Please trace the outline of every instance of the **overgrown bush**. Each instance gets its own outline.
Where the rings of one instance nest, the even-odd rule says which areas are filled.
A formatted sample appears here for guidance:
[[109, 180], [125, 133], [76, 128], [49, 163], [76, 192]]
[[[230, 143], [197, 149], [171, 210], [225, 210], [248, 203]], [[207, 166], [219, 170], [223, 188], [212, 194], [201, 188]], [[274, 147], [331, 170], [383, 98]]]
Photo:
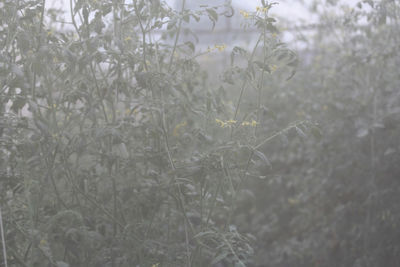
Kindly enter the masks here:
[[[273, 36], [276, 32], [275, 20], [267, 15], [272, 5], [264, 1], [257, 11], [245, 14], [259, 30], [259, 38], [251, 51], [236, 46], [232, 51], [232, 66], [227, 68], [222, 81], [207, 81], [207, 72], [198, 61], [202, 54], [222, 51], [226, 47], [216, 44], [216, 51], [198, 51], [192, 42], [180, 43], [180, 34], [189, 23], [208, 18], [214, 25], [220, 16], [226, 15], [225, 7], [203, 7], [199, 12], [186, 9], [184, 0], [180, 11], [173, 10], [161, 1], [71, 1], [71, 27], [63, 29], [57, 26], [60, 16], [56, 10], [44, 10], [45, 1], [22, 0], [1, 2], [1, 129], [1, 205], [6, 233], [8, 266], [206, 266], [220, 264], [232, 266], [251, 265], [253, 236], [238, 231], [232, 220], [242, 183], [247, 176], [262, 176], [259, 166], [269, 164], [268, 159], [260, 150], [268, 141], [293, 128], [301, 133], [313, 125], [305, 120], [283, 127], [281, 132], [271, 133], [261, 119], [264, 81], [271, 76], [274, 68], [279, 65], [282, 75], [291, 76], [297, 62], [296, 56]], [[247, 90], [257, 90], [258, 100], [251, 109], [242, 110]], [[228, 90], [240, 92], [235, 104], [230, 104]], [[246, 66], [236, 65], [234, 60], [239, 56]]]

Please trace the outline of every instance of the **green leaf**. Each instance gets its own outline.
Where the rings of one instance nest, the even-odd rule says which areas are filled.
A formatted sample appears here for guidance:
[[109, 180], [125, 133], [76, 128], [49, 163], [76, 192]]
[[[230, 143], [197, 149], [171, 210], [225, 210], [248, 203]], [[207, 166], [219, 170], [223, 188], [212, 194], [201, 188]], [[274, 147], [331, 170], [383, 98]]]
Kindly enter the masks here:
[[296, 72], [296, 70], [292, 70], [290, 75], [289, 75], [287, 79], [286, 77], [286, 81], [290, 80], [295, 74]]
[[82, 7], [85, 1], [83, 0], [78, 0], [75, 2], [74, 13], [77, 13]]
[[316, 127], [318, 126], [314, 126], [311, 128], [311, 132], [316, 139], [320, 140], [322, 137], [322, 133], [320, 129], [321, 128]]
[[169, 21], [167, 25], [167, 30], [170, 30], [171, 29], [176, 25], [177, 21], [176, 19], [173, 19]]
[[303, 131], [303, 130], [298, 127], [295, 127], [295, 129], [298, 135], [302, 137], [302, 138], [306, 138], [306, 135]]
[[13, 102], [12, 106], [11, 107], [12, 110], [16, 113], [24, 107], [26, 103], [26, 99], [22, 97], [18, 96]]
[[270, 162], [266, 156], [265, 155], [265, 154], [257, 150], [254, 150], [254, 154], [257, 156], [263, 161], [270, 167], [272, 167], [271, 163]]
[[103, 16], [105, 16], [112, 11], [112, 5], [110, 4], [106, 4], [102, 6], [102, 12]]
[[197, 21], [195, 22], [199, 22], [200, 21], [200, 17], [194, 14], [191, 14], [191, 16]]
[[70, 265], [69, 264], [62, 261], [57, 261], [56, 264], [57, 267], [69, 267]]
[[84, 20], [84, 22], [87, 26], [89, 23], [88, 19], [89, 15], [89, 12], [86, 6], [85, 6], [82, 11], [82, 13]]
[[192, 52], [193, 52], [195, 51], [195, 47], [193, 43], [189, 41], [184, 44], [189, 47]]
[[263, 6], [263, 7], [267, 7], [267, 2], [266, 4], [265, 0], [261, 0], [261, 2]]
[[47, 124], [42, 120], [40, 119], [36, 119], [35, 121], [34, 119], [34, 123], [38, 129], [43, 133], [41, 134], [49, 135], [49, 128]]
[[203, 231], [205, 232], [201, 232], [195, 235], [194, 238], [198, 238], [203, 237], [207, 235], [211, 235], [216, 234], [212, 231]]
[[244, 263], [240, 261], [238, 262], [236, 262], [234, 266], [235, 267], [246, 267]]
[[240, 47], [236, 46], [232, 49], [231, 56], [231, 65], [235, 64], [234, 63], [234, 60], [236, 55], [240, 55], [245, 56], [247, 53], [248, 52], [244, 49]]
[[272, 33], [278, 33], [279, 31], [272, 23], [268, 23], [267, 25], [267, 29]]
[[190, 21], [190, 15], [189, 14], [185, 14], [183, 17], [183, 20], [187, 23], [191, 22]]
[[254, 61], [254, 62], [258, 67], [267, 72], [270, 73], [271, 71], [268, 65], [263, 63], [263, 62], [258, 61]]
[[100, 12], [96, 12], [94, 22], [94, 29], [97, 34], [101, 34], [103, 28], [106, 26], [102, 20], [102, 17]]
[[226, 258], [230, 253], [229, 251], [223, 251], [222, 253], [212, 260], [211, 265], [215, 264], [222, 260]]
[[294, 67], [295, 69], [298, 65], [298, 60], [296, 59], [292, 61], [287, 64], [287, 66]]
[[218, 16], [217, 12], [213, 9], [211, 8], [210, 8], [206, 9], [206, 10], [208, 14], [210, 19], [215, 22], [218, 20]]

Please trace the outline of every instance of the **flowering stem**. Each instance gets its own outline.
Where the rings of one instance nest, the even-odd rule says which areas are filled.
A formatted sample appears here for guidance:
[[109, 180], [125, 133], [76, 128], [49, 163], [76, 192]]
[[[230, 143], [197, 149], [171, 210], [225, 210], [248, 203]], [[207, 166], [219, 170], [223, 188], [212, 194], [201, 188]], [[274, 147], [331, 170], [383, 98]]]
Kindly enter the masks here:
[[[236, 105], [235, 112], [233, 119], [234, 120], [236, 120], [240, 104], [241, 104], [241, 100], [245, 89], [246, 88], [247, 78], [245, 77], [242, 84], [240, 94]], [[261, 40], [262, 35], [260, 35], [254, 47], [251, 55], [248, 62], [249, 62], [249, 66], [250, 65], [253, 58], [255, 54], [255, 52]], [[233, 133], [233, 129], [232, 127], [231, 134], [231, 138], [232, 140]]]
[[[262, 68], [260, 80], [258, 85], [258, 89], [257, 108], [257, 112], [256, 117], [257, 122], [260, 122], [260, 117], [261, 103], [261, 99], [263, 86], [264, 80], [265, 68]], [[263, 64], [265, 67], [266, 63], [266, 55], [265, 51], [266, 45], [266, 21], [265, 22], [264, 20], [263, 31]], [[258, 129], [257, 125], [256, 123], [254, 130], [254, 135], [256, 139], [257, 128]], [[266, 17], [265, 15], [264, 19], [266, 20]]]

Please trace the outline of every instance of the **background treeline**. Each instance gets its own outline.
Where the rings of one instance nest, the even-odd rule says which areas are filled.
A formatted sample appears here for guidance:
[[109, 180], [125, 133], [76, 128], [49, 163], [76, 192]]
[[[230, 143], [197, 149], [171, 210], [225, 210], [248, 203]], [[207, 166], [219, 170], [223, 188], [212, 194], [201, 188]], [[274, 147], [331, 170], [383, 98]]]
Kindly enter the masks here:
[[[316, 1], [310, 10], [321, 18], [310, 35], [298, 35], [295, 41], [302, 42], [304, 48], [294, 51], [281, 42], [276, 20], [268, 15], [274, 4], [262, 0], [257, 10], [237, 12], [258, 32], [251, 47], [231, 47], [227, 44], [210, 44], [209, 50], [200, 50], [195, 43], [181, 41], [193, 22], [208, 19], [211, 26], [221, 18], [231, 16], [229, 3], [221, 6], [202, 6], [195, 10], [186, 9], [184, 0], [180, 10], [173, 10], [161, 1], [117, 1], [71, 0], [70, 28], [61, 29], [57, 25], [60, 15], [56, 10], [44, 10], [44, 0], [0, 1], [0, 94], [0, 204], [4, 233], [2, 244], [1, 266], [191, 266], [327, 266], [400, 266], [399, 185], [400, 78], [398, 73], [400, 36], [398, 0], [361, 1], [352, 8], [342, 6], [336, 1]], [[225, 53], [229, 63], [220, 74], [202, 57]]]

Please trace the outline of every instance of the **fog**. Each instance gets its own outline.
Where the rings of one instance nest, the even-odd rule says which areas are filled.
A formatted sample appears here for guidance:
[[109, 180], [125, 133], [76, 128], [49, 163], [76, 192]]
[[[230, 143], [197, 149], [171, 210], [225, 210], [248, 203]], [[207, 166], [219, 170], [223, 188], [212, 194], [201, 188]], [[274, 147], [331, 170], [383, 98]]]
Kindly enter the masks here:
[[399, 266], [400, 176], [400, 79], [398, 71], [400, 56], [399, 1], [338, 1], [238, 1], [76, 0], [68, 1], [4, 0], [0, 5], [0, 266], [103, 267], [311, 267], [352, 267]]

